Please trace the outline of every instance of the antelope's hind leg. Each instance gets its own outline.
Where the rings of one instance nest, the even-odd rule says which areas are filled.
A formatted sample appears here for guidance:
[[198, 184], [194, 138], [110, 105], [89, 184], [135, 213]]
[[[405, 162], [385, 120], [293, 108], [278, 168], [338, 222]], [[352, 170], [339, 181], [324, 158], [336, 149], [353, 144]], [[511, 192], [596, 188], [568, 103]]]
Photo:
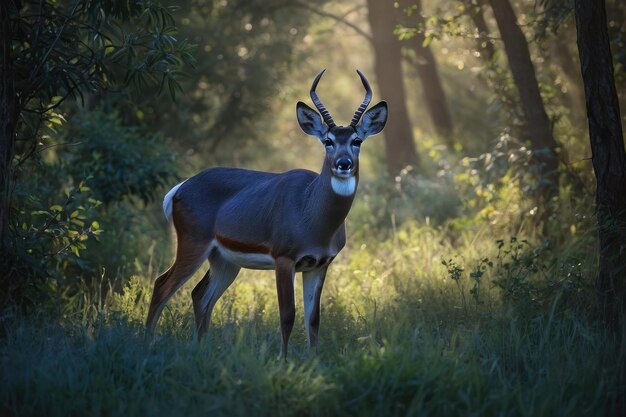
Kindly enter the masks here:
[[209, 326], [212, 312], [216, 303], [225, 291], [232, 283], [240, 271], [240, 267], [227, 261], [215, 250], [209, 258], [210, 268], [202, 279], [197, 285], [192, 292], [192, 296], [196, 325], [197, 339], [201, 340]]
[[192, 276], [206, 259], [209, 243], [203, 244], [188, 242], [181, 240], [178, 245], [176, 258], [172, 267], [156, 279], [146, 322], [146, 327], [149, 334], [153, 334], [156, 328], [159, 317], [165, 305], [178, 288], [179, 288]]

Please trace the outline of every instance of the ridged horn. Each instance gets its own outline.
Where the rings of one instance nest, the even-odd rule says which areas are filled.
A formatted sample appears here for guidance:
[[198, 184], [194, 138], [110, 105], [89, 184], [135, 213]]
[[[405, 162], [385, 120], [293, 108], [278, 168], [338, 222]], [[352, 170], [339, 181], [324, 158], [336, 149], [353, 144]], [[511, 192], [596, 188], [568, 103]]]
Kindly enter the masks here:
[[360, 77], [366, 92], [364, 100], [355, 113], [349, 126], [356, 127], [362, 115], [371, 101], [372, 95], [372, 91], [368, 81], [361, 71], [356, 70]]
[[313, 82], [310, 92], [311, 99], [322, 116], [326, 124], [331, 128], [335, 127], [336, 125], [331, 116], [329, 112], [322, 103], [318, 97], [315, 91], [319, 81], [326, 69], [323, 69], [316, 77]]

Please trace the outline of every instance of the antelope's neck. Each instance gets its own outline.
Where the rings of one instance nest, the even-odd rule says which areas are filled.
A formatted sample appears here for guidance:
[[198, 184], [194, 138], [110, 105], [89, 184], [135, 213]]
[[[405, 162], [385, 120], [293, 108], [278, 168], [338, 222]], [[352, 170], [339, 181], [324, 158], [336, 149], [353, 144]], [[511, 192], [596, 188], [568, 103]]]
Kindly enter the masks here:
[[348, 214], [354, 199], [359, 180], [357, 171], [354, 176], [346, 179], [341, 179], [333, 176], [328, 162], [325, 162], [321, 172], [311, 185], [309, 194], [310, 202], [311, 214], [320, 220], [317, 225], [325, 227], [325, 232], [333, 234], [344, 221]]

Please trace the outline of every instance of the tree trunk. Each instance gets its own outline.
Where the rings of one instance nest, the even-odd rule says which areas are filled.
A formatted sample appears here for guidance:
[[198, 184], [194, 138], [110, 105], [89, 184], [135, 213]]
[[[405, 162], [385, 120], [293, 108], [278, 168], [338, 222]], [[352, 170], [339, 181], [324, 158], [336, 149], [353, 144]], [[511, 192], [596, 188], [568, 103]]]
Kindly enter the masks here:
[[[623, 68], [626, 66], [626, 51], [624, 48], [624, 39], [626, 36], [626, 6], [623, 0], [615, 0], [606, 2], [606, 7], [609, 41], [618, 48], [612, 51], [614, 60], [622, 69], [622, 75], [624, 72]], [[618, 94], [619, 105], [622, 110], [626, 109], [626, 83], [623, 74], [619, 79], [615, 80]], [[626, 129], [626, 114], [622, 114], [622, 130]]]
[[[439, 76], [437, 63], [433, 53], [429, 46], [423, 46], [425, 36], [421, 31], [408, 41], [410, 48], [415, 52], [417, 59], [417, 63], [416, 67], [422, 86], [424, 97], [424, 101], [434, 126], [437, 133], [445, 142], [448, 148], [452, 151], [454, 143], [452, 139], [453, 127], [453, 123], [441, 80]], [[423, 28], [426, 24], [422, 15], [422, 4], [421, 0], [400, 0], [400, 9], [407, 9], [413, 6], [411, 17], [414, 19], [411, 25], [417, 24]], [[400, 21], [408, 19], [402, 15]]]
[[11, 49], [12, 35], [10, 17], [9, 13], [11, 6], [9, 1], [3, 1], [0, 5], [0, 33], [2, 37], [0, 44], [0, 56], [2, 60], [0, 64], [0, 276], [0, 284], [6, 278], [12, 257], [11, 247], [9, 237], [9, 218], [11, 187], [11, 166], [14, 155], [15, 137], [18, 115], [15, 88], [11, 65]]
[[606, 22], [605, 1], [575, 0], [575, 7], [578, 47], [584, 84], [591, 146], [593, 156], [592, 160], [596, 178], [596, 203], [600, 248], [599, 267], [597, 283], [603, 313], [608, 324], [615, 330], [625, 325], [624, 317], [626, 301], [626, 156], [618, 102], [613, 73], [613, 67]]
[[368, 14], [371, 28], [375, 59], [375, 71], [382, 98], [389, 102], [389, 121], [385, 130], [385, 145], [388, 171], [391, 176], [395, 176], [409, 164], [419, 169], [419, 159], [416, 151], [412, 129], [407, 110], [405, 92], [403, 81], [401, 48], [400, 43], [393, 31], [397, 22], [392, 1], [368, 0]]
[[484, 17], [484, 12], [483, 8], [484, 0], [478, 0], [475, 6], [473, 5], [471, 0], [463, 0], [467, 13], [472, 20], [478, 32], [477, 45], [477, 49], [481, 54], [486, 62], [491, 62], [495, 54], [495, 48], [493, 42], [489, 39], [490, 31], [488, 26]]
[[551, 124], [544, 107], [526, 39], [518, 24], [514, 10], [508, 0], [490, 0], [491, 5], [504, 45], [515, 85], [519, 93], [522, 110], [525, 117], [527, 136], [531, 144], [533, 166], [537, 169], [540, 218], [544, 221], [548, 219], [553, 209], [553, 200], [558, 194], [558, 160], [556, 152], [557, 144], [552, 134]]
[[430, 47], [422, 47], [423, 40], [417, 42], [413, 41], [411, 45], [413, 49], [418, 57], [417, 70], [420, 78], [426, 104], [437, 134], [443, 139], [450, 150], [454, 150], [454, 145], [452, 136], [454, 127], [441, 80], [438, 71], [437, 63]]

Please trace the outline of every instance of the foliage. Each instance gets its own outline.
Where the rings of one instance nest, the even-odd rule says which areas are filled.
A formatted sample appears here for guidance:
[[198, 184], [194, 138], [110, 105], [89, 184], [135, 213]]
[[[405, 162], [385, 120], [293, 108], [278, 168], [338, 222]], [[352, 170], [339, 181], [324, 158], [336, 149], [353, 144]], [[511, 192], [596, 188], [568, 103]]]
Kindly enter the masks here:
[[[82, 178], [89, 177], [93, 195], [104, 204], [98, 212], [98, 219], [106, 234], [106, 239], [102, 239], [86, 257], [90, 266], [83, 269], [85, 274], [99, 275], [102, 269], [110, 271], [109, 278], [113, 279], [123, 271], [132, 271], [137, 263], [145, 265], [154, 255], [154, 241], [167, 238], [167, 231], [163, 230], [162, 223], [151, 220], [162, 216], [159, 205], [152, 205], [140, 215], [141, 207], [160, 199], [162, 191], [176, 182], [178, 165], [174, 162], [176, 154], [172, 152], [161, 134], [154, 133], [146, 126], [126, 125], [115, 111], [104, 108], [76, 114], [61, 132], [59, 142], [69, 145], [57, 149], [54, 156], [55, 161], [49, 169], [77, 183]], [[157, 253], [162, 254], [167, 253], [167, 248], [163, 247]]]
[[82, 269], [88, 265], [79, 257], [87, 248], [88, 240], [96, 240], [103, 231], [94, 216], [101, 202], [93, 197], [91, 190], [84, 181], [74, 185], [67, 185], [63, 187], [60, 194], [58, 188], [50, 189], [48, 184], [39, 187], [39, 193], [28, 193], [16, 196], [22, 209], [14, 219], [13, 230], [19, 263], [14, 266], [24, 278], [10, 287], [7, 296], [15, 301], [26, 302], [36, 305], [44, 294], [50, 294], [47, 278], [60, 279], [73, 268]]
[[[558, 309], [576, 309], [576, 304], [584, 299], [591, 289], [590, 282], [586, 282], [581, 269], [581, 263], [575, 259], [556, 260], [549, 257], [549, 241], [538, 247], [534, 247], [526, 240], [519, 240], [513, 235], [506, 243], [502, 238], [496, 241], [498, 251], [494, 258], [486, 257], [475, 261], [475, 265], [467, 277], [463, 266], [453, 259], [442, 260], [442, 264], [446, 267], [448, 276], [458, 287], [463, 307], [467, 313], [467, 305], [465, 297], [464, 286], [460, 283], [469, 278], [471, 285], [469, 292], [477, 306], [485, 302], [481, 299], [483, 278], [491, 277], [491, 284], [500, 291], [501, 298], [513, 314], [528, 318], [544, 314], [551, 309], [552, 315]], [[550, 265], [546, 262], [550, 259]]]
[[[145, 101], [141, 109], [147, 120], [161, 126], [166, 134], [176, 136], [178, 147], [199, 153], [205, 164], [208, 157], [215, 164], [217, 150], [222, 159], [231, 157], [243, 144], [252, 143], [262, 147], [268, 130], [272, 129], [274, 119], [271, 101], [281, 89], [285, 89], [284, 78], [296, 67], [297, 49], [306, 34], [311, 17], [310, 12], [294, 4], [280, 0], [263, 1], [251, 0], [222, 1], [218, 0], [187, 0], [179, 3], [179, 29], [182, 35], [191, 39], [197, 46], [196, 55], [197, 67], [182, 84], [188, 93], [176, 103]], [[185, 132], [184, 136], [180, 134], [181, 127]]]
[[63, 122], [63, 115], [57, 110], [68, 98], [79, 99], [84, 103], [85, 97], [106, 91], [127, 89], [128, 93], [145, 94], [145, 89], [156, 88], [159, 92], [166, 86], [173, 98], [180, 87], [178, 80], [183, 74], [181, 68], [194, 62], [188, 41], [177, 39], [171, 8], [152, 1], [78, 1], [73, 2], [29, 1], [10, 1], [6, 7], [6, 29], [15, 34], [9, 43], [10, 49], [3, 58], [10, 57], [10, 62], [4, 63], [3, 70], [14, 86], [18, 102], [15, 110], [17, 127], [16, 155], [6, 155], [16, 161], [18, 166], [41, 150], [51, 146], [49, 131]]
[[53, 281], [67, 288], [75, 288], [81, 277], [97, 277], [104, 271], [114, 271], [109, 278], [114, 281], [117, 273], [134, 268], [136, 261], [145, 264], [154, 251], [148, 249], [151, 242], [162, 237], [137, 217], [138, 204], [151, 202], [163, 186], [174, 181], [175, 166], [172, 154], [160, 137], [136, 126], [124, 126], [115, 112], [105, 113], [102, 109], [72, 116], [68, 122], [47, 130], [46, 141], [52, 146], [45, 151], [37, 153], [20, 167], [32, 174], [15, 190], [14, 203], [21, 209], [14, 218], [15, 242], [24, 280], [15, 284], [12, 296], [16, 301], [24, 297], [34, 302], [38, 298], [55, 295], [51, 288], [45, 289]]
[[[24, 268], [31, 269], [33, 259], [48, 257], [52, 254], [63, 254], [70, 249], [75, 257], [83, 247], [81, 240], [91, 230], [79, 231], [62, 225], [84, 221], [82, 211], [90, 207], [80, 205], [66, 218], [47, 207], [58, 207], [53, 203], [34, 205], [29, 213], [19, 206], [26, 200], [39, 201], [54, 198], [51, 194], [40, 196], [36, 187], [27, 191], [24, 183], [41, 181], [45, 187], [51, 186], [50, 178], [23, 178], [25, 162], [55, 144], [54, 132], [64, 122], [60, 106], [69, 98], [85, 100], [85, 96], [109, 90], [127, 89], [135, 93], [146, 87], [155, 87], [160, 92], [166, 85], [172, 98], [180, 87], [177, 80], [182, 75], [181, 68], [193, 62], [190, 44], [177, 39], [171, 9], [156, 2], [130, 1], [77, 1], [71, 2], [41, 1], [10, 1], [2, 6], [3, 50], [2, 57], [3, 103], [15, 103], [15, 108], [2, 107], [5, 122], [11, 128], [2, 131], [3, 160], [1, 170], [2, 225], [10, 225], [10, 230], [3, 230], [0, 245], [3, 255], [2, 302], [15, 295], [18, 288], [30, 285], [31, 273], [21, 276]], [[21, 198], [9, 205], [16, 182]], [[56, 185], [57, 192], [60, 187], [68, 188], [63, 177]], [[35, 239], [36, 235], [54, 236], [54, 239]], [[130, 185], [130, 192], [145, 192]], [[82, 184], [84, 176], [69, 185]]]
[[148, 131], [145, 127], [124, 125], [115, 110], [107, 112], [103, 109], [79, 113], [71, 119], [71, 123], [63, 130], [60, 142], [66, 144], [65, 151], [55, 152], [58, 164], [53, 168], [59, 172], [64, 172], [76, 181], [89, 176], [96, 197], [106, 205], [122, 202], [124, 199], [136, 198], [145, 203], [153, 201], [158, 190], [170, 184], [174, 180], [173, 175], [175, 165], [173, 156], [162, 136]]
[[[64, 204], [54, 204], [47, 210], [38, 210], [27, 213], [34, 217], [30, 219], [23, 218], [22, 229], [24, 235], [19, 236], [23, 241], [32, 243], [38, 246], [26, 249], [27, 253], [39, 256], [57, 258], [56, 260], [67, 266], [69, 253], [79, 257], [82, 250], [87, 249], [83, 242], [90, 237], [94, 237], [103, 232], [96, 220], [86, 223], [87, 217], [94, 209], [100, 205], [100, 201], [95, 199], [91, 195], [91, 189], [82, 182], [75, 187], [68, 187], [63, 190], [66, 198]], [[46, 254], [45, 250], [53, 250]]]
[[83, 98], [86, 93], [103, 89], [117, 89], [121, 86], [130, 85], [138, 89], [148, 86], [157, 86], [161, 91], [166, 85], [173, 97], [179, 87], [180, 67], [193, 62], [188, 42], [177, 40], [171, 8], [152, 1], [77, 1], [71, 2], [31, 1], [27, 0], [12, 4], [10, 20], [14, 32], [19, 35], [12, 44], [12, 68], [16, 83], [24, 89], [20, 91], [20, 105], [24, 108], [33, 108], [43, 113], [68, 98]]
[[539, 2], [544, 11], [538, 16], [539, 20], [536, 27], [536, 32], [538, 37], [546, 36], [546, 32], [550, 30], [556, 32], [560, 25], [564, 23], [568, 18], [572, 17], [574, 5], [572, 0], [542, 0]]
[[[485, 220], [503, 227], [503, 233], [512, 229], [511, 225], [518, 225], [530, 220], [536, 223], [537, 206], [535, 201], [540, 187], [534, 180], [537, 175], [537, 166], [530, 163], [533, 154], [524, 144], [507, 132], [502, 132], [487, 151], [475, 157], [459, 157], [448, 153], [439, 147], [425, 147], [425, 152], [432, 160], [426, 160], [424, 165], [432, 165], [429, 169], [437, 173], [431, 177], [415, 174], [411, 168], [404, 169], [395, 179], [392, 187], [385, 178], [363, 183], [352, 212], [354, 217], [360, 218], [365, 224], [355, 232], [373, 233], [378, 236], [387, 237], [398, 227], [408, 221], [417, 220], [430, 225], [455, 228], [482, 224]], [[581, 189], [580, 179], [574, 171], [563, 181], [564, 185], [574, 188], [577, 193]], [[580, 195], [581, 201], [588, 201], [589, 195]], [[536, 197], [529, 200], [528, 196]]]

